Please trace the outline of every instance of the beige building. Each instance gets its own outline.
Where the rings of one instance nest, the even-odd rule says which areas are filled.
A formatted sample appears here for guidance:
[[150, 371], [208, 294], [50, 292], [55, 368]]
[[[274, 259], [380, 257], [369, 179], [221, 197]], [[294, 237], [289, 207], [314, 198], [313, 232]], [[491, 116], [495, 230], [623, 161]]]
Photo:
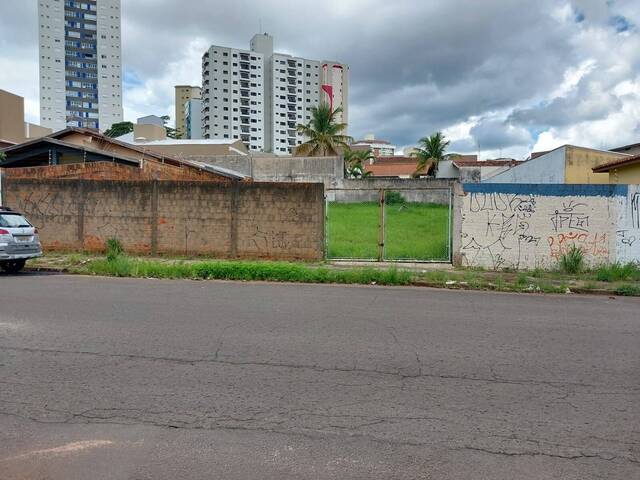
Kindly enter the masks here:
[[201, 87], [184, 85], [177, 85], [175, 88], [175, 127], [179, 138], [186, 138], [187, 127], [185, 113], [185, 104], [192, 99], [201, 99]]
[[33, 124], [24, 121], [24, 98], [1, 89], [0, 92], [0, 142], [3, 144], [14, 144], [23, 142], [28, 139], [37, 138], [50, 134], [53, 130]]

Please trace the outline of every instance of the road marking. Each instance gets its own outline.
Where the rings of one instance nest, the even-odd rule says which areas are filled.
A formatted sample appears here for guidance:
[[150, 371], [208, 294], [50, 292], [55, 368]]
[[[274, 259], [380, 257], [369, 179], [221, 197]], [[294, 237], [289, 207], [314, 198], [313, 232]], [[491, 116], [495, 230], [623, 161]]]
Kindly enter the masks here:
[[15, 456], [3, 459], [3, 461], [23, 459], [34, 456], [59, 455], [65, 455], [78, 453], [85, 450], [108, 446], [114, 444], [114, 442], [106, 440], [91, 440], [87, 441], [73, 442], [58, 447], [40, 450], [36, 450]]

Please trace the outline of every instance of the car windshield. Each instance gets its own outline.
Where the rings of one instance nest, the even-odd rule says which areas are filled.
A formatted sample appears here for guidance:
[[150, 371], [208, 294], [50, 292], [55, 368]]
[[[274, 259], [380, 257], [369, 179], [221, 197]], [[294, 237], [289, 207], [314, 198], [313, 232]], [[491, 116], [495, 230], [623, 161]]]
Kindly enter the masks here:
[[1, 213], [0, 216], [0, 227], [18, 228], [19, 227], [31, 227], [31, 225], [22, 215]]

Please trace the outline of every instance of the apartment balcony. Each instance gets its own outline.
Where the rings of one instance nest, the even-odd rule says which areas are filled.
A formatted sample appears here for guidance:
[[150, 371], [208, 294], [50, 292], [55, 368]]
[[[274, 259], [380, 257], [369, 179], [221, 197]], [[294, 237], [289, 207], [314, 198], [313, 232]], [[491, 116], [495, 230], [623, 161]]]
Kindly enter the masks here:
[[241, 110], [240, 111], [242, 116], [249, 116], [250, 112], [250, 110], [248, 109], [241, 108]]
[[288, 105], [287, 109], [289, 113], [294, 112], [296, 112], [296, 110], [295, 106]]
[[241, 136], [241, 140], [244, 142], [249, 142], [250, 140], [250, 134], [245, 134], [243, 133], [239, 136]]
[[289, 95], [287, 100], [289, 104], [295, 104], [298, 97]]
[[249, 97], [250, 95], [250, 94], [249, 90], [242, 90], [241, 88], [240, 92], [240, 96], [243, 97]]
[[208, 79], [203, 82], [203, 86], [207, 86], [211, 83], [210, 82]]
[[249, 116], [241, 116], [240, 119], [241, 125], [248, 125], [250, 124], [250, 120]]
[[289, 121], [294, 120], [294, 122], [297, 118], [295, 113], [288, 113], [288, 119]]
[[240, 101], [241, 106], [249, 106], [250, 104], [249, 100], [243, 99], [241, 99], [241, 103]]
[[297, 92], [296, 91], [296, 87], [289, 86], [288, 89], [288, 94], [293, 94], [294, 96]]
[[297, 126], [296, 122], [288, 121], [288, 127], [291, 131], [291, 129], [296, 130]]
[[292, 59], [288, 59], [287, 62], [288, 66], [291, 67], [295, 67], [296, 65], [296, 61]]
[[240, 53], [240, 60], [248, 62], [250, 58], [249, 54], [244, 53]]
[[293, 86], [293, 85], [297, 85], [297, 83], [296, 79], [288, 78], [287, 81], [288, 85]]
[[240, 75], [240, 78], [244, 80], [248, 80], [250, 79], [250, 75], [247, 73], [242, 72]]
[[204, 69], [208, 68], [210, 64], [209, 60], [205, 60], [203, 63], [203, 67]]
[[247, 62], [240, 61], [239, 64], [241, 70], [249, 70], [250, 68], [250, 64]]
[[250, 82], [240, 81], [240, 87], [243, 88], [247, 89], [250, 88]]
[[241, 126], [241, 133], [244, 134], [250, 134], [250, 127], [246, 126]]
[[287, 74], [288, 77], [296, 77], [296, 70], [294, 69], [288, 69]]

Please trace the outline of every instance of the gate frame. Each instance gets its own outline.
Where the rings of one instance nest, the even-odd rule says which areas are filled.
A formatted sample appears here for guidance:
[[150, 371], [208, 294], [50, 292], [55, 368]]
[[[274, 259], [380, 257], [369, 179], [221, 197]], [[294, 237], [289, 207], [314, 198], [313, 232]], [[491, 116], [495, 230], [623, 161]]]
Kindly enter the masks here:
[[[324, 224], [325, 236], [325, 260], [336, 261], [375, 262], [404, 263], [422, 263], [427, 264], [440, 263], [453, 264], [453, 221], [454, 185], [446, 187], [420, 187], [376, 188], [372, 187], [366, 188], [331, 188], [325, 189], [325, 203]], [[385, 239], [385, 195], [387, 191], [448, 191], [448, 197], [447, 248], [447, 258], [434, 260], [414, 259], [384, 259]], [[328, 193], [338, 191], [360, 191], [379, 192], [378, 201], [378, 206], [380, 210], [378, 228], [377, 258], [351, 258], [329, 257], [329, 243], [330, 239], [328, 230], [329, 204]]]

